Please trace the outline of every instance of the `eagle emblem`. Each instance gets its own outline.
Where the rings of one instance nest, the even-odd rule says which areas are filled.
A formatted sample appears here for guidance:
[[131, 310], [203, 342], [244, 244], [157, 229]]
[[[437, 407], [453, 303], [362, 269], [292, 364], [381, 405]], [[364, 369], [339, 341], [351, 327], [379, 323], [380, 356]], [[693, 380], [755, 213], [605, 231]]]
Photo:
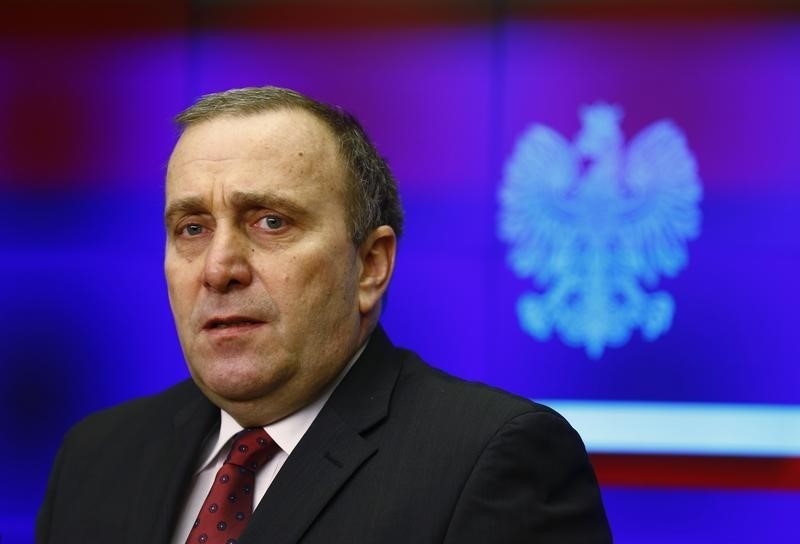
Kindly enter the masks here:
[[572, 143], [543, 124], [533, 124], [522, 134], [505, 166], [504, 176], [499, 193], [499, 237], [510, 246], [507, 256], [510, 267], [519, 278], [532, 278], [536, 290], [523, 294], [516, 305], [521, 328], [536, 339], [547, 340], [555, 331], [566, 345], [584, 348], [588, 357], [599, 359], [607, 347], [623, 346], [637, 327], [645, 340], [652, 341], [670, 329], [676, 305], [669, 292], [654, 290], [661, 276], [674, 277], [687, 265], [687, 243], [700, 233], [702, 188], [695, 160], [682, 131], [669, 119], [650, 124], [626, 145], [620, 125], [623, 109], [600, 102], [580, 110], [582, 127]]

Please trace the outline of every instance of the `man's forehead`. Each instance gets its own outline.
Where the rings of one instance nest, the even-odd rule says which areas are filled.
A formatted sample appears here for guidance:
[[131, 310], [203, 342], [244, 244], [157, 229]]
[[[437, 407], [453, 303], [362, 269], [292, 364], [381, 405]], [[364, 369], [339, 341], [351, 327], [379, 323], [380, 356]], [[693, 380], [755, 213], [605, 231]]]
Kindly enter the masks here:
[[335, 152], [338, 146], [332, 130], [321, 120], [309, 112], [299, 109], [283, 108], [244, 115], [224, 114], [199, 122], [186, 128], [176, 144], [171, 160], [179, 163], [186, 155], [196, 159], [199, 153], [202, 159], [211, 161], [224, 160], [231, 157], [242, 156], [258, 158], [273, 153], [295, 152], [301, 154], [310, 152], [319, 154]]
[[306, 185], [305, 190], [333, 185], [336, 189], [345, 190], [346, 169], [339, 153], [336, 140], [331, 130], [311, 113], [296, 109], [282, 109], [243, 116], [223, 115], [199, 122], [185, 130], [175, 147], [167, 168], [166, 192], [167, 202], [177, 198], [183, 199], [195, 195], [208, 199], [208, 191], [229, 193], [238, 187], [248, 191], [263, 192], [265, 182], [275, 189], [295, 191], [301, 185]]

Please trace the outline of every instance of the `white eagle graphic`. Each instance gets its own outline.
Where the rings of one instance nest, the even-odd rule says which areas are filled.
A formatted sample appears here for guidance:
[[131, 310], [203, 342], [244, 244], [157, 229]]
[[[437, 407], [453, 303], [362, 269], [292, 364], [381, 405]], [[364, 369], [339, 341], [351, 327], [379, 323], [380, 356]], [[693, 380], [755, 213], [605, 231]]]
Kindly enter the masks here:
[[582, 128], [572, 144], [555, 131], [540, 124], [531, 125], [518, 141], [506, 166], [500, 191], [499, 237], [510, 245], [507, 262], [520, 278], [532, 278], [539, 291], [524, 294], [518, 301], [517, 311], [521, 327], [536, 339], [547, 340], [555, 330], [568, 346], [584, 347], [589, 358], [600, 358], [607, 346], [615, 347], [625, 344], [636, 327], [647, 341], [656, 339], [670, 328], [676, 306], [671, 295], [663, 291], [652, 291], [661, 276], [673, 277], [687, 265], [687, 241], [699, 236], [701, 214], [698, 206], [703, 194], [695, 160], [680, 129], [669, 120], [661, 120], [645, 128], [626, 147], [620, 125], [623, 113], [621, 107], [600, 103], [581, 109]]

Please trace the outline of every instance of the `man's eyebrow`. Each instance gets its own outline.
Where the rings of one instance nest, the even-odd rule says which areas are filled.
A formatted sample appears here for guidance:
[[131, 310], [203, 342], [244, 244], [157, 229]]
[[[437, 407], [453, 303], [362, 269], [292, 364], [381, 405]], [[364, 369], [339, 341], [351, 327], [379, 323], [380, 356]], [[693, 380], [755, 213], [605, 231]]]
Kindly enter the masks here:
[[307, 211], [300, 205], [291, 199], [272, 193], [247, 192], [237, 191], [230, 195], [229, 200], [233, 206], [242, 210], [261, 208], [268, 208], [283, 212], [295, 217], [307, 215]]
[[192, 196], [178, 199], [169, 203], [166, 208], [164, 213], [165, 223], [168, 223], [173, 217], [182, 213], [187, 214], [193, 214], [203, 212], [205, 212], [207, 208], [203, 199], [196, 196]]
[[[307, 214], [306, 210], [291, 199], [271, 193], [245, 192], [238, 191], [231, 194], [228, 200], [232, 205], [240, 210], [259, 208], [268, 208], [283, 212], [298, 218]], [[197, 196], [191, 196], [178, 199], [169, 203], [165, 210], [164, 216], [166, 224], [175, 216], [181, 214], [187, 214], [208, 213], [208, 208], [204, 200]]]

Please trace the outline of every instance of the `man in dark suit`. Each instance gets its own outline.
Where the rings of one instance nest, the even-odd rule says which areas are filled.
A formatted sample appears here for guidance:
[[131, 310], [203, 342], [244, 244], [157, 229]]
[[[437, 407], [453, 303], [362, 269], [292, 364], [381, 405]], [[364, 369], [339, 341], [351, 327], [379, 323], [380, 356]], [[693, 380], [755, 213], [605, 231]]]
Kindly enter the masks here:
[[47, 496], [37, 523], [37, 542], [289, 543], [294, 542], [493, 542], [604, 543], [612, 541], [594, 475], [579, 436], [558, 414], [542, 406], [481, 385], [466, 383], [430, 368], [412, 353], [394, 347], [378, 324], [382, 301], [392, 274], [402, 215], [393, 176], [355, 120], [349, 115], [283, 88], [238, 89], [205, 97], [177, 117], [183, 131], [168, 165], [165, 216], [167, 235], [165, 266], [171, 306], [192, 379], [159, 395], [134, 401], [86, 418], [67, 435], [53, 469]]

